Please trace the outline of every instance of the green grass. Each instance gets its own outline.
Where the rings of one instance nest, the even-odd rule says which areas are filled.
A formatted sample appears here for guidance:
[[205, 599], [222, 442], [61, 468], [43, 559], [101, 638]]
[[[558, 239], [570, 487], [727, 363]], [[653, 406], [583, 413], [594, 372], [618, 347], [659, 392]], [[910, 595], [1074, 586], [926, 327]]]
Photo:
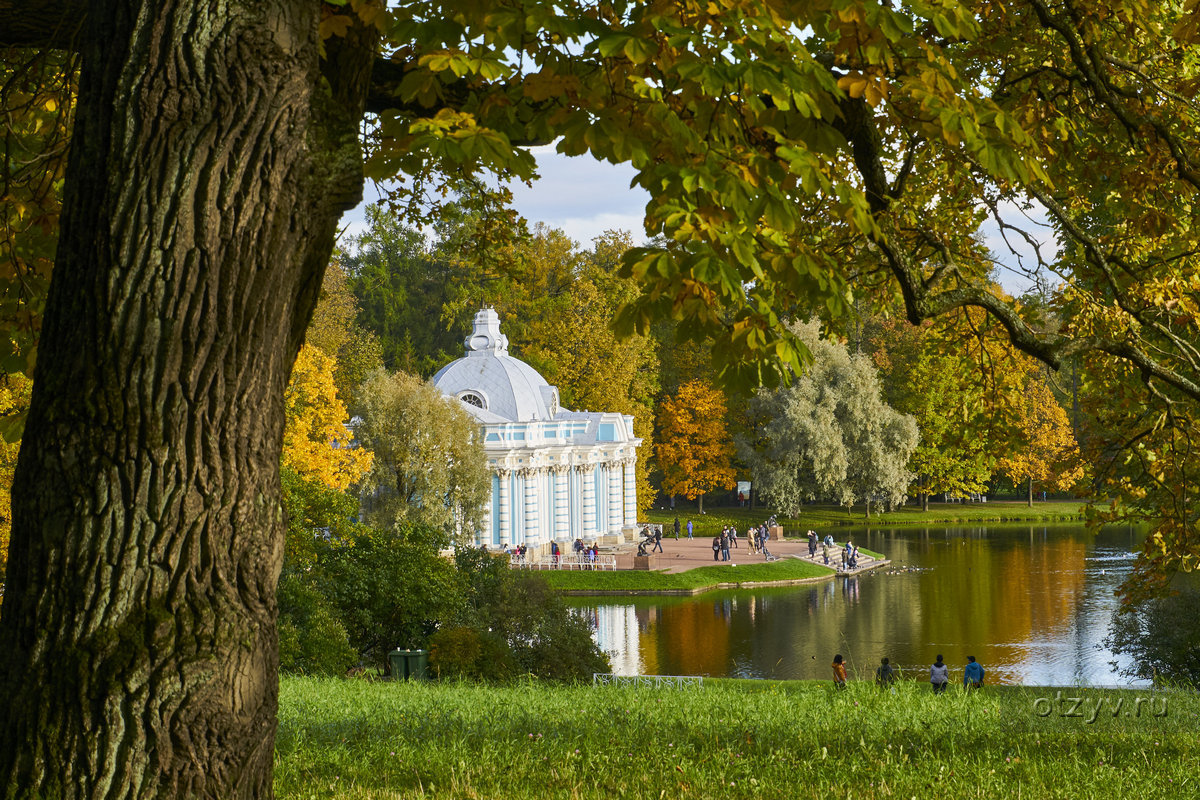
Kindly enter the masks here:
[[[862, 508], [856, 508], [850, 516], [843, 507], [817, 505], [808, 507], [798, 517], [779, 517], [779, 523], [789, 530], [847, 525], [880, 527], [898, 525], [932, 525], [936, 524], [1035, 521], [1073, 521], [1082, 519], [1082, 501], [1060, 501], [1038, 502], [1030, 509], [1024, 502], [961, 503], [931, 503], [928, 513], [917, 507], [907, 506], [892, 512], [873, 513], [870, 519], [865, 518]], [[664, 525], [664, 534], [673, 535], [672, 523], [678, 514], [683, 529], [689, 517], [693, 521], [696, 535], [711, 535], [725, 525], [732, 524], [741, 532], [749, 525], [762, 523], [771, 513], [770, 509], [716, 508], [701, 516], [689, 509], [651, 509], [646, 515], [648, 523]]]
[[[1200, 771], [1200, 701], [1194, 693], [1159, 694], [1134, 717], [1134, 700], [1151, 694], [1131, 691], [989, 687], [970, 696], [956, 690], [935, 698], [926, 684], [905, 683], [894, 693], [882, 693], [863, 681], [838, 694], [828, 683], [709, 681], [696, 689], [558, 687], [530, 682], [510, 687], [443, 684], [402, 684], [283, 678], [275, 762], [275, 793], [282, 800], [317, 798], [505, 798], [607, 800], [614, 798], [953, 798], [1062, 798], [1066, 800], [1197, 797]], [[1102, 701], [1102, 712], [1090, 725], [1085, 717], [1061, 717], [1062, 704], [1043, 718], [1034, 709], [1038, 697], [1053, 698], [1082, 696], [1087, 714]], [[1110, 716], [1118, 698], [1129, 715]], [[1165, 697], [1167, 716], [1153, 717], [1149, 708], [1160, 710]]]
[[565, 591], [628, 591], [633, 592], [701, 589], [715, 587], [720, 584], [785, 581], [833, 576], [834, 571], [826, 567], [797, 559], [786, 558], [775, 562], [743, 564], [705, 566], [678, 573], [627, 570], [613, 571], [549, 571], [541, 573], [552, 588]]

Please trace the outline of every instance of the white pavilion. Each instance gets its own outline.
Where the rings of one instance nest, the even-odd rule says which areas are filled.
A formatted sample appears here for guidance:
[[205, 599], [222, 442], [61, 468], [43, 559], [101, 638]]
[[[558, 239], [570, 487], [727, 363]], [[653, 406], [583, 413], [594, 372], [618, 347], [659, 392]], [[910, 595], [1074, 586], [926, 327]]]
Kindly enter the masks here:
[[558, 390], [527, 364], [508, 354], [508, 338], [501, 333], [499, 317], [491, 307], [476, 313], [472, 333], [465, 339], [466, 355], [442, 368], [432, 381], [444, 394], [457, 398], [480, 426], [492, 475], [492, 491], [483, 530], [476, 532], [476, 542], [483, 546], [505, 548], [526, 544], [531, 552], [547, 551], [552, 540], [567, 545], [577, 539], [614, 543], [632, 537], [636, 527], [635, 466], [640, 439], [633, 435], [633, 417], [616, 413], [570, 411], [559, 406]]

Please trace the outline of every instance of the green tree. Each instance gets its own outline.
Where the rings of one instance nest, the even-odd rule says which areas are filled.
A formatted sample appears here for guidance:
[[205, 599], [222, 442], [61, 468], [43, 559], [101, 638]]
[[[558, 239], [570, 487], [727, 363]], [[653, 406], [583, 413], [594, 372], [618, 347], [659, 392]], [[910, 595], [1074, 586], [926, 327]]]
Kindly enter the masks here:
[[676, 394], [663, 400], [659, 409], [659, 440], [655, 448], [659, 465], [663, 473], [663, 491], [669, 495], [681, 494], [687, 498], [699, 500], [699, 510], [703, 514], [703, 495], [718, 488], [731, 489], [736, 485], [733, 467], [734, 445], [726, 426], [726, 400], [720, 390], [711, 384], [701, 381], [692, 381], [681, 386]]
[[[724, 377], [748, 383], [800, 369], [803, 353], [778, 316], [801, 299], [841, 316], [858, 296], [899, 295], [912, 322], [971, 306], [1000, 319], [1017, 347], [1055, 367], [1072, 355], [1095, 356], [1090, 377], [1129, 368], [1112, 402], [1141, 393], [1138, 407], [1175, 422], [1144, 470], [1102, 470], [1095, 491], [1157, 521], [1145, 552], [1157, 573], [1193, 566], [1200, 557], [1193, 502], [1200, 484], [1188, 465], [1200, 397], [1197, 192], [1196, 23], [1189, 6], [1121, 0], [1094, 6], [1032, 0], [1015, 5], [753, 2], [718, 8], [690, 3], [475, 5], [284, 0], [214, 6], [197, 0], [120, 0], [103, 8], [67, 0], [0, 1], [0, 43], [80, 52], [78, 98], [55, 264], [39, 338], [34, 390], [14, 482], [11, 556], [0, 631], [0, 780], [8, 791], [47, 795], [94, 794], [109, 775], [135, 795], [169, 792], [230, 796], [268, 793], [276, 700], [274, 598], [283, 535], [277, 462], [283, 427], [282, 395], [321, 283], [341, 212], [359, 201], [364, 176], [405, 176], [396, 200], [424, 203], [453, 182], [485, 172], [529, 180], [534, 160], [518, 144], [555, 141], [560, 152], [630, 163], [649, 194], [645, 231], [671, 244], [635, 249], [624, 262], [644, 291], [619, 322], [643, 333], [662, 315], [709, 336]], [[1060, 240], [1033, 264], [1063, 276], [1058, 330], [1032, 327], [1017, 305], [989, 291], [990, 256], [974, 237], [985, 215], [1028, 204], [1044, 207]], [[1138, 418], [1126, 426], [1099, 426], [1117, 463], [1154, 424]], [[147, 673], [180, 675], [180, 684], [131, 697], [121, 689]], [[103, 605], [75, 592], [42, 593], [40, 586], [115, 586]], [[183, 729], [191, 748], [158, 748]], [[95, 719], [132, 719], [128, 725], [98, 727]], [[1153, 482], [1165, 461], [1174, 480]]]
[[877, 324], [871, 336], [872, 359], [879, 372], [886, 402], [897, 411], [915, 417], [920, 441], [913, 451], [908, 466], [916, 478], [909, 491], [920, 498], [923, 509], [927, 510], [929, 495], [944, 493], [960, 496], [981, 491], [991, 476], [992, 459], [989, 446], [990, 409], [985, 397], [980, 371], [972, 368], [969, 354], [956, 344], [951, 347], [941, 347], [945, 340], [930, 330], [931, 325], [912, 326], [900, 320], [890, 319]]
[[906, 466], [919, 441], [914, 418], [898, 413], [884, 402], [876, 369], [865, 355], [851, 355], [845, 345], [820, 338], [818, 323], [795, 324], [793, 330], [813, 356], [810, 366], [788, 387], [762, 392], [752, 405], [752, 414], [762, 422], [756, 440], [740, 440], [744, 460], [752, 465], [754, 479], [762, 497], [785, 514], [798, 515], [804, 501], [828, 498], [850, 509], [856, 502], [865, 502], [868, 518], [871, 504], [881, 499], [890, 504], [902, 503], [913, 476]]
[[464, 584], [463, 606], [456, 625], [446, 627], [431, 639], [431, 663], [443, 676], [508, 679], [527, 674], [558, 681], [589, 681], [593, 673], [610, 671], [608, 660], [595, 643], [588, 620], [570, 611], [562, 597], [549, 589], [543, 577], [534, 573], [510, 570], [506, 559], [476, 548], [458, 548], [454, 560]]
[[1138, 605], [1127, 605], [1115, 612], [1104, 645], [1113, 652], [1127, 656], [1132, 663], [1120, 671], [1128, 677], [1163, 684], [1177, 684], [1194, 688], [1200, 684], [1200, 632], [1194, 623], [1200, 615], [1200, 592], [1193, 586], [1148, 599]]
[[491, 477], [478, 426], [456, 400], [446, 398], [433, 385], [407, 373], [374, 372], [358, 390], [356, 438], [374, 454], [374, 465], [367, 485], [371, 492], [363, 504], [368, 522], [385, 529], [416, 523], [442, 531], [448, 541], [464, 542], [481, 526], [483, 511], [490, 496]]

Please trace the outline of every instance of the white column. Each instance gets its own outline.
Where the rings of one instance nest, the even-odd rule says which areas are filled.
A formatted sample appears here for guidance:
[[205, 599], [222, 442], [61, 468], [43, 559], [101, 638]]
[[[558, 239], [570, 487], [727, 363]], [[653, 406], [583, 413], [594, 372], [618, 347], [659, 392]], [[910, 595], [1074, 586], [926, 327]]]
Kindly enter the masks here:
[[569, 488], [570, 468], [564, 465], [554, 467], [554, 539], [563, 542], [570, 540], [569, 519]]
[[635, 460], [631, 458], [624, 461], [624, 524], [626, 528], [635, 528], [637, 524], [636, 481]]
[[539, 519], [538, 491], [539, 487], [539, 471], [531, 468], [522, 471], [524, 482], [525, 517], [521, 528], [524, 532], [524, 543], [534, 549], [540, 544], [541, 538]]
[[579, 468], [583, 491], [583, 501], [582, 505], [583, 515], [583, 532], [584, 538], [592, 539], [598, 536], [597, 523], [595, 483], [594, 465], [585, 465]]
[[623, 519], [622, 471], [620, 462], [615, 461], [608, 463], [608, 527], [610, 533], [620, 535], [624, 526]]
[[511, 528], [510, 523], [511, 515], [510, 498], [511, 472], [507, 470], [499, 470], [499, 477], [499, 520], [501, 547], [509, 548], [511, 541]]

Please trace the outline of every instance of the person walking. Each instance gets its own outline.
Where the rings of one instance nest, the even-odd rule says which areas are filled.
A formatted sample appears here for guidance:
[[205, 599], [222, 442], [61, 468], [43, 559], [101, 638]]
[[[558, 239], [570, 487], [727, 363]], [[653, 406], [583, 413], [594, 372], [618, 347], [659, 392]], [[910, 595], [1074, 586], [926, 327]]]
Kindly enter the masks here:
[[680, 519], [676, 516], [673, 523], [674, 537], [677, 542], [679, 540], [681, 527], [680, 526]]
[[828, 567], [830, 560], [830, 546], [827, 542], [823, 544], [822, 549], [824, 564]]
[[736, 526], [730, 526], [729, 531], [729, 535], [731, 544], [734, 549], [739, 549], [738, 541], [738, 537], [736, 529]]
[[944, 692], [948, 684], [948, 666], [944, 663], [942, 654], [938, 654], [935, 662], [930, 669], [930, 681], [932, 685], [934, 694], [940, 694]]
[[810, 559], [815, 559], [817, 548], [817, 535], [814, 530], [809, 530], [807, 534]]
[[876, 671], [876, 682], [880, 689], [885, 690], [892, 688], [896, 681], [896, 674], [895, 669], [891, 666], [887, 657], [881, 658], [881, 664]]
[[845, 665], [841, 654], [835, 654], [833, 661], [832, 666], [833, 672], [835, 689], [842, 690], [846, 689], [847, 675]]
[[663, 552], [662, 543], [662, 535], [661, 526], [656, 526], [654, 533], [654, 549], [650, 552]]
[[982, 688], [985, 670], [976, 660], [975, 656], [967, 656], [968, 662], [964, 671], [964, 688], [969, 690]]
[[688, 541], [693, 539], [693, 523], [689, 518], [686, 523], [687, 537]]

